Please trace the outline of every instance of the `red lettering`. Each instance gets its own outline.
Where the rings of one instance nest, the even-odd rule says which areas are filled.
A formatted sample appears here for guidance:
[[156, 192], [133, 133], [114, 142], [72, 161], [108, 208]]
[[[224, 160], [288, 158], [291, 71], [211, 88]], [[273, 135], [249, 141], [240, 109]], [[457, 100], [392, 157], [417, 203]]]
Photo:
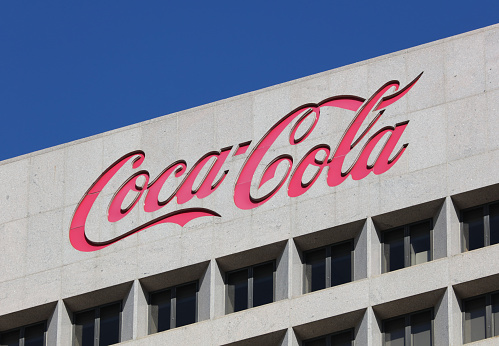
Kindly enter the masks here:
[[[327, 159], [330, 154], [330, 147], [326, 145], [318, 145], [310, 150], [302, 159], [291, 176], [288, 188], [288, 196], [293, 197], [299, 196], [306, 192], [315, 182], [324, 168], [327, 166]], [[311, 179], [307, 182], [303, 184], [303, 176], [306, 170], [310, 166], [315, 166], [318, 168]], [[325, 152], [325, 157], [321, 160], [317, 160], [316, 157], [319, 152]]]
[[147, 212], [153, 212], [161, 208], [170, 202], [175, 196], [177, 190], [174, 191], [167, 199], [163, 201], [159, 201], [159, 194], [166, 181], [173, 173], [175, 177], [179, 177], [183, 174], [187, 167], [185, 161], [176, 161], [176, 162], [167, 167], [149, 186], [146, 195], [144, 203], [144, 210]]
[[358, 132], [362, 124], [370, 112], [377, 106], [374, 110], [380, 110], [390, 105], [405, 95], [414, 85], [418, 81], [422, 74], [421, 74], [397, 93], [381, 98], [392, 87], [398, 88], [400, 82], [396, 81], [388, 82], [377, 91], [360, 109], [349, 127], [348, 127], [333, 156], [330, 160], [327, 181], [328, 185], [332, 187], [339, 185], [346, 179], [355, 165], [355, 162], [345, 173], [342, 170], [345, 157], [361, 140], [374, 125], [383, 113], [383, 111], [380, 111], [358, 138], [354, 142], [354, 139]]
[[[395, 128], [391, 127], [386, 127], [380, 130], [370, 138], [364, 147], [355, 164], [350, 172], [353, 180], [359, 180], [364, 178], [372, 171], [376, 174], [380, 174], [388, 170], [400, 157], [400, 156], [408, 145], [404, 144], [401, 150], [396, 154], [392, 160], [388, 159], [408, 123], [407, 121], [406, 123], [397, 124]], [[389, 132], [390, 136], [387, 142], [376, 159], [373, 165], [368, 165], [368, 160], [373, 150], [380, 140]], [[377, 166], [377, 170], [373, 169]]]
[[[115, 222], [120, 220], [128, 214], [137, 203], [146, 187], [149, 180], [149, 173], [146, 171], [141, 171], [134, 174], [122, 185], [113, 198], [110, 204], [108, 212], [108, 222]], [[133, 200], [127, 207], [123, 209], [122, 206], [125, 198], [130, 191], [138, 192]], [[141, 177], [145, 178], [145, 182], [140, 187], [137, 183], [137, 179]]]
[[72, 245], [75, 249], [82, 251], [94, 251], [102, 248], [108, 245], [99, 245], [94, 243], [87, 238], [85, 234], [85, 226], [88, 215], [95, 201], [102, 190], [106, 186], [109, 181], [131, 158], [136, 157], [136, 158], [132, 163], [132, 168], [138, 168], [142, 163], [145, 157], [144, 151], [134, 151], [122, 157], [105, 170], [97, 180], [93, 183], [80, 202], [77, 207], [70, 226], [69, 238]]
[[[211, 152], [203, 156], [193, 167], [185, 179], [181, 184], [176, 194], [178, 204], [182, 204], [188, 202], [195, 195], [199, 198], [205, 198], [218, 188], [221, 183], [225, 178], [228, 172], [229, 171], [224, 171], [217, 182], [214, 181], [226, 159], [232, 147], [222, 149], [220, 152]], [[210, 168], [207, 174], [203, 179], [200, 185], [197, 189], [193, 186], [196, 179], [202, 169], [212, 158], [215, 158], [215, 162]]]
[[[340, 96], [327, 99], [318, 104], [308, 104], [300, 107], [290, 113], [277, 122], [258, 143], [245, 162], [237, 180], [234, 193], [234, 201], [237, 207], [241, 209], [251, 209], [263, 204], [278, 192], [289, 175], [291, 170], [292, 157], [288, 155], [274, 159], [267, 167], [264, 172], [259, 186], [261, 187], [263, 183], [273, 178], [277, 167], [282, 161], [287, 161], [289, 166], [285, 175], [270, 193], [260, 198], [254, 198], [251, 194], [250, 190], [252, 181], [257, 168], [260, 164], [264, 156], [275, 141], [288, 125], [295, 119], [301, 116], [290, 134], [290, 144], [294, 145], [304, 140], [310, 133], [319, 119], [321, 107], [329, 106], [353, 110], [357, 110], [364, 100], [361, 98], [353, 96]], [[301, 138], [295, 139], [296, 130], [303, 120], [314, 111], [316, 117], [313, 124]]]
[[[91, 186], [80, 202], [77, 207], [71, 223], [69, 235], [70, 241], [73, 247], [77, 250], [85, 252], [92, 252], [106, 247], [135, 233], [162, 223], [172, 223], [180, 225], [182, 227], [191, 220], [205, 216], [221, 216], [212, 210], [201, 208], [191, 208], [175, 211], [159, 217], [107, 241], [97, 242], [88, 239], [85, 233], [85, 226], [88, 215], [95, 201], [102, 190], [116, 173], [133, 157], [139, 156], [132, 163], [132, 168], [138, 168], [143, 162], [145, 155], [142, 151], [135, 151], [124, 156], [114, 163], [107, 169], [101, 175]], [[121, 206], [124, 197], [130, 190], [134, 191], [139, 190], [141, 195], [143, 190], [136, 186], [131, 186], [136, 183], [136, 179], [141, 175], [148, 177], [147, 171], [142, 171], [129, 178], [122, 186], [117, 194], [118, 198], [112, 200], [116, 203], [112, 207], [113, 210], [119, 208], [122, 213]], [[125, 208], [125, 213], [129, 212], [137, 202], [140, 196], [127, 208]], [[111, 220], [116, 217], [111, 216]], [[147, 185], [147, 181], [143, 186]]]
[[[409, 121], [382, 128], [369, 138], [352, 165], [344, 171], [343, 165], [346, 157], [365, 137], [383, 114], [386, 108], [404, 96], [421, 77], [422, 73], [405, 87], [387, 96], [383, 96], [392, 88], [398, 89], [399, 81], [390, 81], [373, 94], [367, 101], [357, 96], [337, 96], [326, 99], [317, 104], [306, 104], [297, 108], [279, 120], [260, 140], [247, 157], [236, 180], [234, 191], [234, 204], [241, 209], [252, 209], [267, 202], [279, 191], [289, 178], [287, 193], [290, 197], [300, 196], [313, 186], [323, 171], [327, 168], [327, 184], [332, 187], [339, 185], [350, 176], [355, 180], [363, 179], [371, 172], [378, 175], [387, 171], [398, 161], [409, 144], [403, 144], [397, 152], [396, 147]], [[176, 161], [163, 170], [153, 182], [149, 183], [149, 173], [143, 169], [129, 177], [117, 191], [110, 203], [108, 211], [108, 221], [116, 222], [122, 219], [136, 206], [144, 194], [144, 212], [155, 212], [177, 197], [177, 204], [187, 203], [195, 196], [200, 199], [207, 197], [220, 186], [228, 174], [228, 170], [221, 171], [233, 146], [207, 153], [194, 164], [181, 183], [166, 199], [159, 201], [159, 195], [167, 180], [173, 176], [179, 179], [187, 170], [187, 163], [182, 160]], [[143, 151], [134, 151], [122, 157], [106, 169], [85, 194], [77, 207], [71, 223], [69, 235], [71, 243], [75, 249], [82, 251], [94, 251], [110, 245], [132, 234], [161, 223], [173, 223], [183, 226], [192, 219], [204, 216], [221, 216], [210, 209], [196, 208], [182, 209], [163, 215], [107, 241], [97, 242], [88, 239], [85, 233], [85, 224], [90, 211], [101, 191], [121, 168], [132, 159], [132, 166], [135, 170], [140, 167], [146, 157]], [[257, 191], [261, 191], [262, 186], [275, 178], [278, 167], [286, 167], [285, 171], [264, 196], [256, 197], [251, 194], [251, 187], [255, 182], [255, 172], [279, 136], [293, 123], [288, 137], [290, 145], [297, 145], [305, 141], [315, 128], [319, 120], [322, 107], [336, 107], [356, 112], [352, 121], [344, 133], [333, 154], [328, 144], [318, 144], [306, 153], [293, 170], [293, 157], [288, 154], [279, 155], [269, 162], [259, 179]], [[239, 144], [233, 155], [244, 155], [252, 141], [247, 141]], [[371, 112], [379, 112], [360, 134], [361, 127]], [[384, 137], [386, 140], [377, 157], [372, 159], [373, 152]], [[303, 127], [307, 119], [311, 122], [301, 135], [297, 135], [299, 129]], [[125, 197], [134, 192], [133, 200], [124, 207]], [[307, 169], [313, 169], [309, 178], [304, 181]], [[204, 177], [199, 177], [203, 169], [207, 171]], [[193, 185], [200, 180], [197, 187]], [[139, 179], [145, 180], [139, 184]], [[372, 164], [368, 164], [371, 157]]]

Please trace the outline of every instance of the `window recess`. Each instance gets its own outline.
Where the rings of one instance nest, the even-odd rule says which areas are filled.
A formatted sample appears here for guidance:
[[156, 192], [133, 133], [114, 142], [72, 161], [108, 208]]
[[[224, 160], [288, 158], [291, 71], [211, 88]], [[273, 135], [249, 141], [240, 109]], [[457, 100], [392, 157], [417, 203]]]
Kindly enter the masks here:
[[383, 257], [383, 272], [388, 272], [427, 262], [433, 260], [432, 220], [426, 220], [424, 221], [410, 224], [390, 230], [384, 231], [382, 235]]
[[354, 346], [354, 333], [353, 329], [348, 330], [335, 333], [308, 340], [303, 342], [303, 346]]
[[149, 317], [149, 334], [155, 333], [197, 322], [197, 305], [198, 281], [172, 287], [151, 293], [149, 300], [150, 301], [149, 308], [150, 312]]
[[463, 335], [464, 343], [472, 342], [496, 336], [499, 336], [499, 293], [497, 292], [487, 294], [470, 298], [463, 301]]
[[103, 346], [115, 344], [120, 342], [121, 320], [121, 302], [115, 302], [79, 312], [74, 314], [74, 331], [73, 346]]
[[226, 299], [226, 313], [231, 313], [270, 303], [275, 301], [275, 261], [272, 261], [248, 267], [230, 272], [226, 274], [226, 288], [227, 292]]
[[321, 248], [308, 251], [304, 253], [305, 261], [305, 292], [313, 292], [322, 289], [346, 283], [352, 281], [354, 268], [353, 263], [353, 254], [354, 248], [353, 239], [347, 241], [338, 243]]
[[469, 251], [499, 243], [499, 202], [493, 202], [461, 211], [461, 225], [463, 240], [462, 251]]
[[384, 345], [387, 346], [429, 346], [433, 345], [433, 310], [425, 310], [393, 318], [383, 321]]
[[34, 324], [25, 326], [8, 331], [0, 332], [0, 345], [3, 346], [46, 346], [46, 322], [42, 322]]

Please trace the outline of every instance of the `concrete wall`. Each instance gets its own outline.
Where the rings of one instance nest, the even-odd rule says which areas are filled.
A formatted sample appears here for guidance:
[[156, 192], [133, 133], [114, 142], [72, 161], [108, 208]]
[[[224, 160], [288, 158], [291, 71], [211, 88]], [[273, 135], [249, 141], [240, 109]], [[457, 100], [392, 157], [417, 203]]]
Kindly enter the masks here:
[[[353, 327], [359, 344], [382, 345], [381, 320], [431, 306], [435, 310], [435, 345], [462, 344], [461, 299], [499, 288], [499, 245], [461, 254], [459, 215], [461, 209], [499, 199], [499, 26], [496, 25], [228, 99], [5, 161], [0, 164], [0, 271], [0, 331], [48, 318], [50, 344], [69, 345], [72, 335], [72, 312], [117, 300], [124, 299], [123, 338], [137, 345], [187, 344], [192, 345], [298, 344], [304, 339]], [[180, 206], [174, 201], [154, 213], [144, 213], [141, 200], [128, 216], [111, 225], [105, 213], [114, 193], [134, 171], [127, 163], [100, 194], [87, 221], [87, 236], [94, 241], [105, 241], [162, 215], [183, 208], [203, 207], [217, 211], [222, 217], [204, 217], [188, 223], [185, 227], [169, 224], [154, 226], [96, 252], [79, 252], [71, 246], [68, 235], [74, 210], [89, 187], [110, 164], [129, 152], [142, 149], [147, 156], [140, 169], [147, 169], [153, 178], [174, 161], [184, 159], [190, 168], [204, 153], [251, 140], [250, 150], [281, 117], [303, 104], [315, 103], [335, 95], [356, 95], [366, 99], [387, 81], [399, 80], [402, 88], [424, 70], [423, 76], [405, 97], [390, 106], [369, 133], [409, 119], [409, 123], [397, 147], [410, 143], [398, 162], [386, 173], [328, 187], [324, 170], [311, 189], [299, 197], [289, 198], [284, 187], [266, 204], [251, 210], [237, 209], [232, 198], [237, 176], [248, 154], [229, 156], [223, 168], [230, 171], [218, 190], [202, 200], [195, 198]], [[382, 275], [380, 231], [426, 218], [434, 218], [434, 261]], [[302, 253], [308, 249], [349, 238], [355, 238], [355, 282], [303, 295]], [[199, 322], [147, 337], [147, 292], [194, 279], [200, 279]], [[225, 316], [224, 272], [268, 259], [277, 259], [276, 302]], [[317, 127], [304, 142], [291, 147], [283, 134], [264, 160], [259, 172], [278, 154], [291, 154], [296, 164], [314, 145], [326, 143], [334, 149], [355, 114], [351, 110], [323, 110]], [[160, 196], [165, 198], [175, 185], [172, 181]], [[348, 156], [344, 167], [355, 158], [359, 151]]]

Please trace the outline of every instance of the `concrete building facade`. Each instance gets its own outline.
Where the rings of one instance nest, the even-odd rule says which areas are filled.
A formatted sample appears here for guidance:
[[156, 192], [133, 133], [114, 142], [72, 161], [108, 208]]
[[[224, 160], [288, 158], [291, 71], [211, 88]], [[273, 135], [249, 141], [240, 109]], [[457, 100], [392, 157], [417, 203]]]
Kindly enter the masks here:
[[[119, 341], [126, 345], [335, 345], [342, 338], [356, 345], [460, 345], [474, 340], [475, 345], [496, 345], [499, 332], [499, 247], [495, 241], [499, 226], [499, 76], [499, 24], [456, 36], [173, 114], [12, 159], [0, 163], [1, 190], [0, 199], [0, 345], [16, 339], [28, 346], [38, 327], [46, 345], [89, 344], [82, 340], [90, 334], [97, 345], [114, 322]], [[159, 321], [167, 308], [169, 319]]]

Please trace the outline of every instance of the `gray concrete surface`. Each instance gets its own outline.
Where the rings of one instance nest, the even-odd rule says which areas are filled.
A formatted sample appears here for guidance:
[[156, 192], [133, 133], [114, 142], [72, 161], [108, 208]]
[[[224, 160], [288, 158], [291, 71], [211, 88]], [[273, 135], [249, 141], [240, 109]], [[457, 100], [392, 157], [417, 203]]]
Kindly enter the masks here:
[[[0, 299], [0, 332], [40, 320], [48, 320], [48, 344], [70, 345], [72, 336], [72, 313], [116, 300], [123, 300], [122, 340], [129, 345], [300, 345], [302, 340], [353, 327], [358, 345], [382, 345], [382, 320], [428, 307], [434, 308], [434, 340], [436, 345], [462, 345], [462, 299], [499, 289], [499, 245], [462, 253], [459, 210], [499, 199], [499, 24], [456, 36], [184, 111], [1, 162], [0, 167]], [[286, 193], [287, 184], [268, 202], [252, 210], [238, 210], [233, 201], [234, 187], [243, 163], [260, 138], [282, 117], [303, 103], [315, 103], [332, 96], [349, 94], [367, 98], [389, 80], [399, 80], [402, 88], [424, 70], [423, 76], [404, 98], [391, 105], [362, 142], [345, 159], [345, 167], [354, 160], [368, 137], [379, 129], [410, 120], [397, 146], [410, 143], [398, 162], [385, 173], [354, 181], [350, 178], [336, 188], [326, 185], [326, 169], [307, 193], [291, 199]], [[68, 233], [75, 208], [89, 187], [110, 164], [129, 152], [142, 149], [147, 155], [141, 169], [148, 169], [152, 180], [173, 161], [184, 159], [190, 168], [204, 153], [252, 140], [246, 155], [229, 156], [222, 169], [230, 171], [218, 189], [209, 196], [179, 205], [174, 200], [156, 212], [144, 213], [142, 198], [130, 214], [114, 224], [108, 223], [106, 209], [118, 188], [135, 170], [127, 163], [100, 193], [87, 221], [87, 236], [96, 241], [109, 239], [160, 216], [179, 209], [201, 207], [217, 211], [222, 217], [205, 217], [181, 226], [166, 223], [149, 228], [96, 252], [79, 252], [70, 245]], [[433, 261], [382, 275], [381, 231], [426, 218], [433, 218]], [[152, 291], [196, 279], [200, 280], [198, 323], [147, 336], [147, 296]], [[354, 282], [308, 294], [303, 291], [303, 251], [347, 239], [355, 239]], [[225, 316], [225, 272], [268, 260], [276, 260], [276, 302]], [[295, 166], [308, 150], [318, 144], [328, 144], [333, 151], [354, 115], [353, 111], [324, 109], [316, 129], [305, 141], [295, 146], [288, 145], [289, 128], [280, 136], [259, 167], [259, 175], [273, 158], [281, 154], [292, 154]], [[182, 179], [169, 179], [159, 197], [164, 198], [171, 194]], [[477, 342], [472, 345], [493, 345], [498, 338]], [[252, 193], [258, 195], [258, 181], [254, 179]]]

